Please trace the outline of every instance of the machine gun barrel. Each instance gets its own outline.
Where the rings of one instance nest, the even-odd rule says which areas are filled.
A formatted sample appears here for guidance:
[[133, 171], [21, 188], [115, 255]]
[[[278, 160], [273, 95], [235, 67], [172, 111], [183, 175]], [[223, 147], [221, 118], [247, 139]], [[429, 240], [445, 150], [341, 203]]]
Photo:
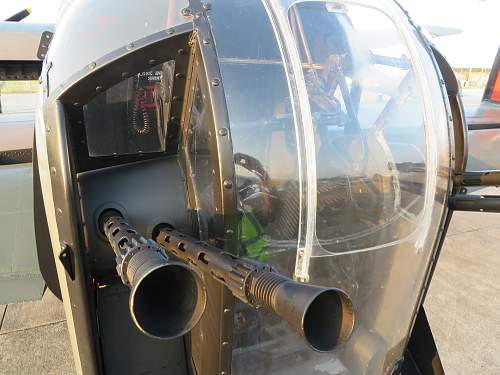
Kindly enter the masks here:
[[[253, 260], [240, 258], [179, 232], [167, 224], [159, 224], [153, 232], [154, 241], [140, 236], [131, 226], [126, 223], [120, 213], [114, 210], [107, 210], [101, 216], [99, 226], [106, 235], [116, 256], [117, 270], [124, 284], [131, 286], [130, 309], [135, 323], [144, 332], [158, 338], [172, 338], [188, 332], [198, 321], [205, 307], [206, 291], [203, 280], [195, 270], [200, 269], [227, 287], [237, 299], [256, 308], [266, 308], [288, 322], [316, 351], [325, 352], [330, 351], [349, 338], [354, 326], [354, 313], [352, 303], [348, 296], [341, 290], [299, 283], [278, 273], [269, 265]], [[169, 260], [164, 250], [172, 254], [183, 262], [176, 262]]]
[[107, 210], [99, 217], [99, 227], [106, 236], [116, 256], [117, 272], [123, 283], [131, 288], [129, 306], [132, 319], [138, 328], [144, 333], [152, 337], [160, 339], [171, 339], [182, 335], [190, 331], [197, 323], [204, 312], [206, 301], [206, 291], [203, 280], [197, 271], [183, 263], [170, 260], [162, 247], [152, 240], [144, 238], [127, 223], [117, 210]]
[[236, 257], [204, 242], [197, 240], [175, 230], [171, 225], [160, 225], [155, 230], [153, 235], [156, 242], [162, 245], [166, 250], [185, 262], [205, 271], [228, 288], [233, 295], [245, 303], [257, 308], [266, 308], [288, 322], [316, 351], [325, 352], [333, 350], [338, 344], [347, 340], [352, 332], [354, 324], [354, 313], [351, 300], [343, 291], [333, 288], [328, 288], [299, 283], [278, 273], [269, 265], [253, 260]]

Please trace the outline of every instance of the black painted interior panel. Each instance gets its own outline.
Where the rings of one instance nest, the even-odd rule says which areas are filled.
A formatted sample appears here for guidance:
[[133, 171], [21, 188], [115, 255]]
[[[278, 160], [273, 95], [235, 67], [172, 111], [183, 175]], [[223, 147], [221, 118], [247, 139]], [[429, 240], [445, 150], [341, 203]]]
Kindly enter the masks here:
[[97, 228], [97, 220], [101, 212], [107, 208], [113, 208], [119, 210], [130, 224], [145, 236], [150, 236], [154, 226], [161, 222], [167, 222], [180, 229], [186, 228], [187, 222], [187, 213], [185, 195], [184, 177], [177, 158], [168, 156], [160, 158], [80, 173], [78, 177], [78, 183], [81, 200], [81, 211], [83, 216], [86, 248], [89, 256], [91, 272], [93, 276], [104, 276], [115, 273], [116, 265], [113, 252], [109, 244]]
[[121, 284], [104, 286], [98, 289], [98, 315], [105, 371], [106, 375], [122, 375], [127, 374], [134, 375], [144, 374], [187, 375], [187, 369], [183, 337], [171, 340], [160, 340], [148, 337], [137, 329], [131, 319], [128, 308], [129, 288]]

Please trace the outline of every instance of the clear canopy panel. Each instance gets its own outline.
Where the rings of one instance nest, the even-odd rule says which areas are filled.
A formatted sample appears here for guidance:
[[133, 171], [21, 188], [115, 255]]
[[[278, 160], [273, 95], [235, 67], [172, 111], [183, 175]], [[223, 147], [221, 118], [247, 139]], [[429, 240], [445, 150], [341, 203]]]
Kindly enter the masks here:
[[354, 334], [348, 342], [333, 353], [316, 353], [284, 323], [270, 314], [238, 305], [235, 321], [235, 341], [233, 353], [233, 371], [237, 374], [366, 374], [387, 372], [401, 356], [441, 223], [449, 178], [449, 137], [444, 103], [433, 62], [393, 2], [264, 1], [222, 0], [214, 3], [210, 15], [228, 107], [238, 191], [238, 202], [242, 215], [240, 223], [243, 256], [264, 260], [281, 272], [304, 282], [344, 289], [353, 300], [357, 317]]
[[172, 60], [136, 74], [122, 81], [96, 96], [88, 103], [83, 106], [86, 138], [90, 157], [145, 153], [162, 152], [166, 151], [166, 139], [168, 116], [170, 110], [173, 76], [176, 62]]

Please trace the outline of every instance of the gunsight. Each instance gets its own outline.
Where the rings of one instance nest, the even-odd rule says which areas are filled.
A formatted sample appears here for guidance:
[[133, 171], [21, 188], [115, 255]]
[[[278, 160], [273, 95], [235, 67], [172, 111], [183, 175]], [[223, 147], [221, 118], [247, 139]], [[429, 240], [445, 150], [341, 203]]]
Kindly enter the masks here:
[[[256, 308], [268, 309], [284, 320], [307, 341], [314, 350], [324, 352], [332, 351], [338, 344], [346, 341], [352, 332], [354, 324], [354, 310], [349, 298], [342, 290], [299, 283], [278, 273], [269, 265], [252, 260], [236, 257], [204, 242], [198, 241], [177, 231], [171, 226], [166, 224], [157, 226], [154, 231], [154, 241], [145, 239], [126, 223], [120, 213], [110, 210], [101, 215], [100, 226], [107, 237], [117, 257], [117, 270], [123, 282], [131, 287], [130, 309], [134, 322], [144, 332], [152, 336], [162, 338], [173, 338], [188, 332], [199, 320], [205, 307], [206, 295], [203, 280], [194, 268], [205, 271], [229, 289], [236, 298]], [[164, 249], [186, 263], [172, 262], [167, 258]]]

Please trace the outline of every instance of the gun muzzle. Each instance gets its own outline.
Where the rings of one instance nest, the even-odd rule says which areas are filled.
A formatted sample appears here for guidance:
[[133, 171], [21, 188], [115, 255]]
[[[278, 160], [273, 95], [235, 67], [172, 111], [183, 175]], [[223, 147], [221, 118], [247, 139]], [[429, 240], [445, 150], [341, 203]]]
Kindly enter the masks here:
[[147, 240], [141, 236], [124, 221], [120, 214], [115, 211], [102, 214], [100, 220], [100, 227], [110, 243], [116, 255], [117, 271], [123, 283], [131, 288], [129, 304], [131, 316], [137, 327], [144, 333], [152, 337], [160, 339], [170, 339], [178, 337], [190, 331], [197, 323], [201, 317], [205, 308], [206, 300], [206, 290], [202, 279], [198, 272], [184, 263], [170, 261], [162, 247], [152, 240]]
[[254, 260], [239, 258], [231, 254], [225, 253], [209, 244], [198, 241], [178, 232], [172, 227], [168, 225], [159, 225], [154, 232], [154, 239], [168, 251], [187, 263], [205, 271], [227, 287], [235, 297], [246, 303], [258, 308], [262, 307], [271, 311], [289, 323], [299, 334], [303, 336], [312, 348], [320, 352], [327, 352], [332, 350], [339, 344], [347, 341], [353, 330], [355, 319], [354, 309], [351, 301], [345, 293], [339, 289], [316, 286], [297, 282], [278, 273], [268, 265]]
[[299, 283], [274, 272], [257, 272], [250, 281], [250, 287], [247, 293], [247, 297], [252, 305], [259, 307], [265, 307], [289, 323], [300, 335], [304, 337], [312, 348], [320, 352], [330, 352], [339, 344], [347, 341], [353, 329], [354, 321], [354, 312], [351, 301], [345, 293], [341, 290]]

